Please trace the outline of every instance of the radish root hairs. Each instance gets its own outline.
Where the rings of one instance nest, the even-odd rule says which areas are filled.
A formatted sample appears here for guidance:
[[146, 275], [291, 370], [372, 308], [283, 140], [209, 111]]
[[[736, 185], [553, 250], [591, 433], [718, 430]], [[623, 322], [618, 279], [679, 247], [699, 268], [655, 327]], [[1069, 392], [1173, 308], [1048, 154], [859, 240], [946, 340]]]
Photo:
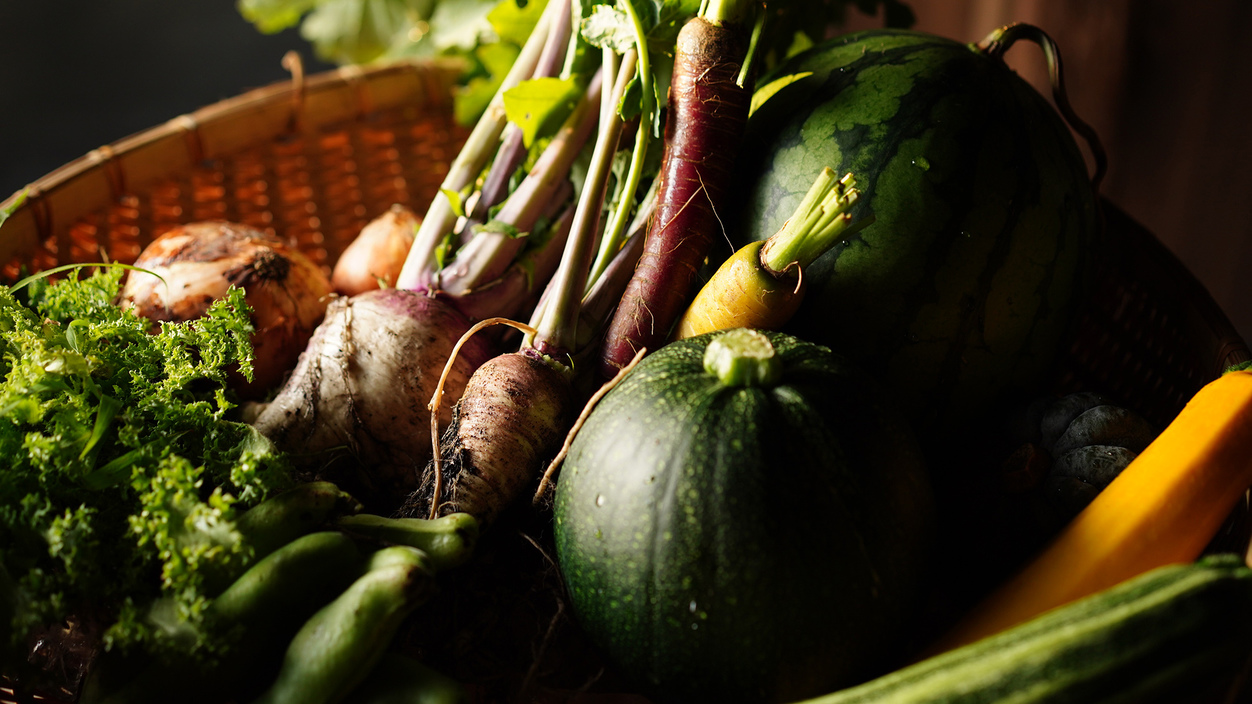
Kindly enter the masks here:
[[476, 333], [487, 327], [503, 324], [514, 328], [529, 335], [534, 335], [536, 330], [531, 326], [505, 318], [492, 318], [476, 323], [462, 335], [455, 345], [445, 365], [428, 406], [430, 413], [430, 421], [432, 445], [432, 458], [434, 465], [434, 486], [429, 518], [434, 519], [438, 517], [438, 510], [441, 500], [443, 477], [439, 438], [439, 416], [445, 383], [452, 370], [461, 347]]
[[605, 395], [615, 387], [634, 369], [647, 353], [647, 348], [641, 348], [627, 365], [621, 368], [613, 378], [603, 384], [590, 398], [566, 436], [565, 440], [559, 452], [546, 469], [532, 500], [533, 506], [541, 503], [557, 470], [563, 462], [569, 451], [574, 438], [598, 403]]
[[[399, 289], [379, 289], [335, 300], [278, 395], [259, 413], [252, 426], [282, 449], [293, 452], [300, 470], [346, 472], [351, 480], [364, 482], [370, 494], [381, 492], [377, 499], [388, 503], [393, 489], [402, 498], [418, 484], [416, 474], [429, 462], [429, 446], [423, 439], [423, 415], [439, 372], [457, 340], [471, 325], [459, 312], [439, 299]], [[456, 364], [441, 379], [445, 393], [455, 399], [475, 369], [495, 353], [491, 345], [477, 338], [461, 348]], [[444, 422], [449, 422], [453, 411], [445, 403], [439, 408]]]

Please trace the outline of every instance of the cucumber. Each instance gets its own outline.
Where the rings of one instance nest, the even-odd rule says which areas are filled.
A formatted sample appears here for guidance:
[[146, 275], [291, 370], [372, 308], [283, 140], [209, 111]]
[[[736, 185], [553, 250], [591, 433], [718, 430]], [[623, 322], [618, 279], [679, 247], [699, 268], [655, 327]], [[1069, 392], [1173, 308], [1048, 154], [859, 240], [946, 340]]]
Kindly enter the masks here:
[[1252, 573], [1236, 555], [1222, 555], [1195, 563], [1162, 567], [1081, 600], [1053, 610], [1015, 628], [937, 656], [856, 687], [809, 700], [805, 704], [968, 704], [1012, 702], [1016, 704], [1123, 702], [1127, 704], [1181, 701], [1184, 693], [1199, 691], [1197, 684], [1240, 667], [1252, 651]]

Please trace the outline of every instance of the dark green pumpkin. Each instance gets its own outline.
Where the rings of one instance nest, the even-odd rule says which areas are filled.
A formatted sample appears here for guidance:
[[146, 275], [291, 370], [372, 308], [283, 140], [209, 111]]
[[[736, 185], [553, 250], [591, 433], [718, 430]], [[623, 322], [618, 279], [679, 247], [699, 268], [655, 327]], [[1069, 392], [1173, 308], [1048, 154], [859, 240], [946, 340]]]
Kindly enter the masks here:
[[726, 333], [713, 333], [668, 345], [647, 358], [600, 402], [578, 433], [562, 469], [556, 495], [556, 539], [559, 562], [578, 618], [591, 636], [620, 668], [654, 696], [682, 701], [765, 702], [809, 696], [867, 677], [891, 658], [917, 591], [932, 508], [927, 477], [911, 430], [874, 381], [829, 350], [779, 333], [768, 333], [778, 364], [771, 379], [738, 386], [705, 369], [706, 347]]
[[[1054, 356], [1085, 273], [1096, 226], [1094, 196], [1081, 152], [1052, 105], [1004, 64], [969, 45], [917, 32], [877, 30], [839, 37], [793, 58], [764, 80], [756, 99], [764, 101], [750, 120], [742, 172], [749, 175], [735, 246], [766, 238], [780, 228], [823, 166], [854, 174], [862, 194], [852, 216], [875, 216], [874, 223], [815, 262], [805, 275], [807, 298], [787, 331], [836, 350], [889, 381], [921, 429], [958, 424], [982, 413], [1002, 392], [1034, 391]], [[771, 79], [786, 76], [798, 79], [778, 90]]]

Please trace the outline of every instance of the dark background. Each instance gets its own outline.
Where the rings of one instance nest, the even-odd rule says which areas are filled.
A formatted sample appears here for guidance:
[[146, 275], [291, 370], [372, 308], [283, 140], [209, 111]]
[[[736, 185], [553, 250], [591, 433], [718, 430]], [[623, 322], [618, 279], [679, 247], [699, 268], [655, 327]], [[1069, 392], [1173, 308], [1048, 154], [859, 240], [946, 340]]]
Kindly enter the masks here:
[[[908, 0], [918, 16], [917, 28], [965, 41], [977, 41], [1001, 23], [1024, 20], [1042, 27], [1056, 39], [1064, 55], [1072, 104], [1102, 136], [1111, 160], [1103, 193], [1158, 235], [1207, 287], [1246, 339], [1252, 338], [1252, 195], [1252, 61], [1243, 47], [1252, 21], [1252, 3], [1245, 0], [1097, 0]], [[287, 49], [299, 50], [310, 73], [331, 67], [317, 61], [296, 30], [264, 37], [238, 15], [232, 0], [0, 0], [0, 199], [88, 151], [225, 98], [288, 77], [280, 62]], [[1024, 43], [1009, 52], [1008, 62], [1038, 86], [1044, 85], [1040, 51]], [[873, 26], [874, 19], [856, 18], [853, 26]]]
[[241, 17], [230, 0], [0, 0], [0, 201], [50, 171], [92, 150], [211, 103], [289, 77], [280, 60], [290, 48], [300, 51], [308, 73], [331, 67], [316, 60], [308, 46], [295, 29], [265, 37]]

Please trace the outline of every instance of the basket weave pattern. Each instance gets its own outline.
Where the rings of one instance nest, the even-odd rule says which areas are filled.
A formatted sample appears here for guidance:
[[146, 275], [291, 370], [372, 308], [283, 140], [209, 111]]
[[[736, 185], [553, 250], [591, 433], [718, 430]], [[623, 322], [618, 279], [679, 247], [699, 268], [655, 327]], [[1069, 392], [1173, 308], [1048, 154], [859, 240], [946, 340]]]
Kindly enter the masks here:
[[[450, 72], [445, 66], [407, 64], [368, 72], [342, 71], [301, 84], [280, 84], [251, 94], [231, 112], [206, 108], [204, 116], [190, 115], [116, 145], [101, 149], [29, 186], [27, 200], [8, 224], [0, 250], [5, 256], [0, 277], [12, 282], [24, 271], [37, 271], [61, 264], [107, 261], [132, 262], [150, 241], [176, 225], [198, 220], [223, 219], [246, 224], [287, 239], [315, 261], [328, 268], [367, 222], [398, 202], [421, 212], [434, 195], [466, 132], [451, 119]], [[308, 113], [312, 91], [326, 93], [348, 89], [359, 103], [346, 120], [329, 111], [320, 115]], [[96, 203], [78, 202], [64, 214], [55, 195], [93, 177], [107, 182], [106, 198]], [[244, 132], [240, 149], [209, 155], [200, 133], [228, 120], [235, 123], [230, 129]], [[165, 169], [158, 163], [141, 163], [140, 147], [171, 138], [177, 132], [186, 155]], [[409, 77], [407, 88], [383, 87], [391, 104], [374, 106], [369, 94], [374, 84], [399, 78]], [[291, 113], [279, 131], [255, 116], [274, 107]], [[130, 171], [165, 172], [136, 184]], [[246, 135], [250, 122], [255, 125], [255, 135]]]
[[1053, 376], [1057, 392], [1086, 390], [1104, 393], [1135, 410], [1159, 428], [1166, 426], [1200, 388], [1220, 374], [1228, 366], [1251, 358], [1248, 347], [1202, 284], [1148, 231], [1110, 203], [1103, 202], [1106, 240], [1103, 251], [1099, 253], [1092, 289], [1081, 307], [1066, 349], [1062, 351]]

